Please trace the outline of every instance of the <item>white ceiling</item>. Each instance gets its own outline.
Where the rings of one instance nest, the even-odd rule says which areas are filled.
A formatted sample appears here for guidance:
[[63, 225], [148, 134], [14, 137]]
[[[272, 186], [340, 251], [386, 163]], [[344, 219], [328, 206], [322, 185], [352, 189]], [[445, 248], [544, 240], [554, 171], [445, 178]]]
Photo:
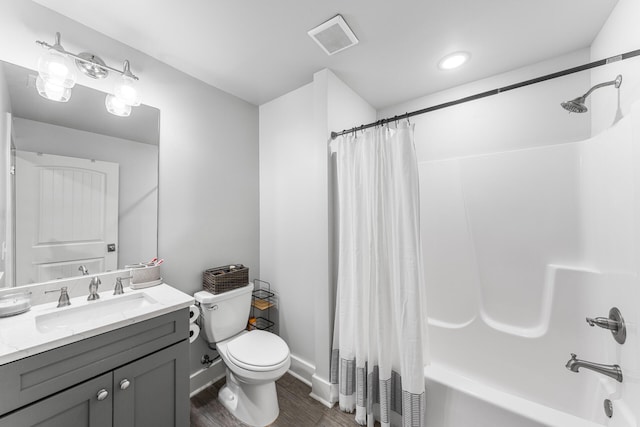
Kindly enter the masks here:
[[[310, 82], [314, 72], [328, 67], [373, 106], [380, 109], [417, 97], [534, 63], [589, 46], [618, 0], [309, 0], [34, 0], [39, 3], [149, 55], [201, 80], [250, 102], [259, 105]], [[307, 35], [307, 31], [339, 13], [344, 17], [361, 42], [356, 46], [328, 57]], [[438, 70], [436, 64], [444, 54], [460, 50], [469, 51], [473, 57], [462, 69], [446, 72]]]

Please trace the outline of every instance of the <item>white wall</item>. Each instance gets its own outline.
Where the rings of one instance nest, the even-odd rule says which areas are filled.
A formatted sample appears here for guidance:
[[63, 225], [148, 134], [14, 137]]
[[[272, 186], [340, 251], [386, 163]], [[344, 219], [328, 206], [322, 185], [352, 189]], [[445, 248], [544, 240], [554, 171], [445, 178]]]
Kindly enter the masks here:
[[[11, 147], [10, 134], [10, 119], [11, 108], [9, 94], [4, 69], [0, 64], [0, 151], [1, 155], [0, 159], [0, 204], [6, 204], [9, 193], [9, 183], [10, 151]], [[7, 238], [10, 234], [8, 228], [9, 220], [6, 210], [0, 210], [0, 288], [2, 288], [5, 284], [8, 260], [4, 249], [10, 243]]]
[[334, 284], [332, 278], [332, 239], [330, 228], [333, 207], [330, 203], [330, 169], [328, 149], [328, 136], [331, 130], [339, 129], [354, 121], [371, 122], [375, 117], [375, 111], [327, 69], [314, 74], [313, 82], [261, 106], [260, 111], [260, 228], [261, 275], [263, 279], [270, 281], [279, 294], [280, 332], [289, 345], [292, 353], [292, 371], [312, 384], [313, 395], [321, 401], [328, 401], [329, 361], [333, 319]]
[[[591, 85], [613, 80], [619, 73], [624, 77], [619, 92], [610, 87], [599, 89], [592, 93], [590, 103], [592, 114], [592, 135], [596, 135], [611, 125], [615, 120], [618, 109], [624, 116], [629, 113], [634, 102], [640, 99], [640, 55], [626, 60], [612, 63], [592, 70], [591, 75]], [[618, 0], [617, 4], [591, 45], [591, 60], [596, 61], [635, 50], [640, 49], [640, 29], [637, 18], [640, 14], [640, 3], [636, 0]]]
[[[180, 72], [144, 54], [29, 1], [3, 0], [0, 18], [0, 37], [7, 42], [0, 44], [0, 59], [33, 69], [43, 51], [34, 40], [52, 41], [56, 31], [62, 32], [62, 46], [73, 52], [90, 50], [98, 54], [109, 65], [116, 66], [129, 58], [132, 70], [140, 79], [144, 103], [158, 108], [161, 112], [159, 166], [159, 256], [165, 259], [161, 273], [167, 282], [190, 295], [201, 288], [201, 274], [206, 268], [232, 263], [243, 263], [249, 266], [251, 277], [259, 277], [258, 120], [257, 107]], [[82, 76], [78, 84], [108, 91], [112, 90], [113, 80], [95, 81]], [[199, 366], [200, 355], [208, 351], [203, 340], [192, 346], [192, 372]]]
[[313, 128], [313, 85], [309, 84], [260, 106], [260, 265], [261, 279], [269, 281], [279, 296], [279, 333], [289, 345], [292, 355], [308, 363], [313, 363], [314, 357], [313, 324], [313, 312], [315, 304], [312, 290], [319, 285], [318, 278], [313, 275], [315, 259], [308, 256], [317, 244], [319, 228], [309, 218], [315, 216], [313, 200], [314, 173], [318, 159], [311, 155], [312, 151], [310, 133]]
[[126, 265], [150, 260], [157, 254], [157, 218], [158, 146], [78, 130], [20, 118], [13, 118], [14, 146], [19, 150], [106, 161], [119, 164], [118, 237], [118, 268], [122, 268]]

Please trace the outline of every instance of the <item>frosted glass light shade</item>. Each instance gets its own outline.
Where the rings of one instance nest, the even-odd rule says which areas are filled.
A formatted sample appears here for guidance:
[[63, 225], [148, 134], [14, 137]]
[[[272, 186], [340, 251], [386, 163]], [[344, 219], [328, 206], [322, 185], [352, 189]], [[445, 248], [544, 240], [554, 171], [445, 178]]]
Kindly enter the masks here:
[[71, 95], [71, 89], [51, 83], [46, 83], [39, 75], [36, 79], [36, 88], [40, 96], [47, 99], [58, 102], [66, 102], [70, 99]]
[[121, 78], [115, 85], [114, 90], [114, 96], [120, 99], [124, 103], [130, 106], [139, 106], [141, 102], [141, 94], [136, 81], [134, 78], [130, 77], [125, 74]]
[[68, 88], [72, 88], [75, 84], [77, 80], [77, 73], [75, 65], [69, 56], [60, 52], [54, 48], [51, 48], [43, 55], [38, 59], [38, 72], [40, 77], [47, 83], [53, 84], [57, 86]]
[[131, 106], [125, 103], [120, 99], [112, 94], [108, 94], [105, 99], [105, 105], [108, 112], [114, 115], [122, 117], [128, 117], [131, 113]]

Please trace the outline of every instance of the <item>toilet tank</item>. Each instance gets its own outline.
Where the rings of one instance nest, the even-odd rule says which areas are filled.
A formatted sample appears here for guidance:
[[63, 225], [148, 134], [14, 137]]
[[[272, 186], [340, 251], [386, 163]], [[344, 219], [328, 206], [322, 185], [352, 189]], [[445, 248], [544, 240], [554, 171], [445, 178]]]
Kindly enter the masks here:
[[247, 323], [250, 312], [253, 284], [249, 283], [247, 286], [218, 294], [214, 294], [204, 291], [199, 291], [194, 294], [194, 298], [200, 303], [203, 321], [202, 325], [208, 342], [213, 344], [222, 341], [235, 335], [246, 328]]

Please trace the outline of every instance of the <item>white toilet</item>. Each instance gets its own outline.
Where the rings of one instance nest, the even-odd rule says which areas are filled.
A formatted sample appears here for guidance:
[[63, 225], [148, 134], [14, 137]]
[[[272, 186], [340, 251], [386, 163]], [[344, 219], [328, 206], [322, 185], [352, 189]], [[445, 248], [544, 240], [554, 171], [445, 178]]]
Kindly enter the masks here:
[[208, 343], [214, 344], [226, 367], [226, 384], [219, 392], [218, 400], [239, 420], [252, 426], [265, 426], [271, 423], [278, 417], [279, 411], [275, 383], [290, 367], [290, 353], [287, 344], [278, 336], [272, 333], [260, 330], [246, 331], [246, 326], [250, 311], [253, 285], [249, 284], [241, 288], [215, 295], [205, 291], [195, 293], [194, 298], [200, 303], [203, 319], [202, 326]]

